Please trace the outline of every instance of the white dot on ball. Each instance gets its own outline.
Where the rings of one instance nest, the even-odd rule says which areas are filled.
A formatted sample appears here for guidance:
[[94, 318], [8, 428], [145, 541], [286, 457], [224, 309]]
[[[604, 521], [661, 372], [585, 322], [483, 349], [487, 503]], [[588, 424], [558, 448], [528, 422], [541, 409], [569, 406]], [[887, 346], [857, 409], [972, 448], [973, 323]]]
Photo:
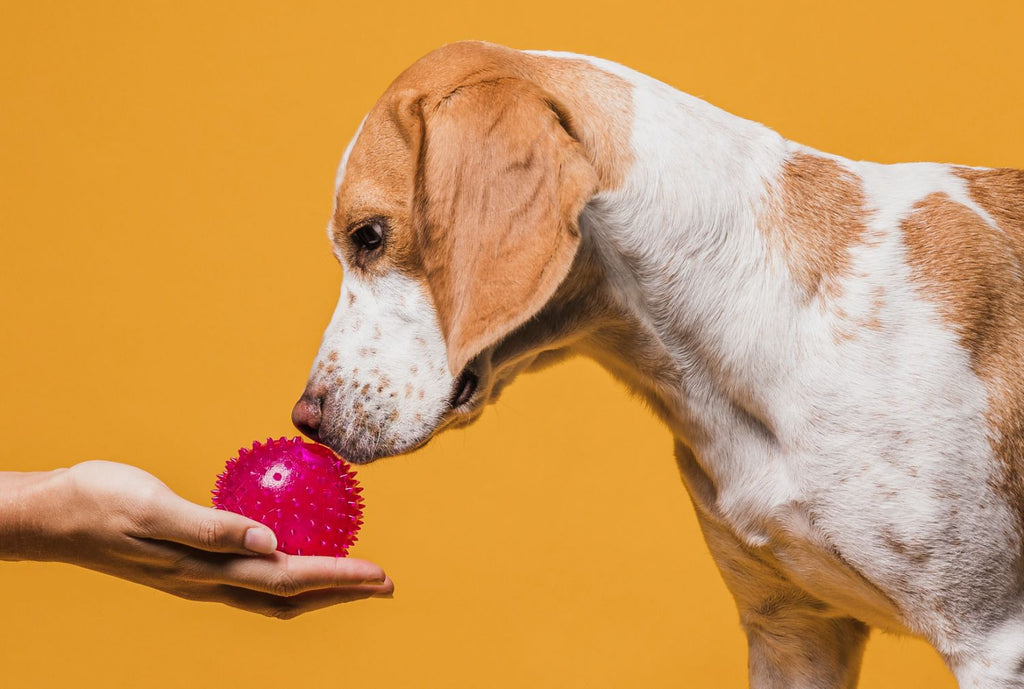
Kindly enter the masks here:
[[286, 480], [292, 471], [283, 464], [275, 464], [262, 474], [260, 483], [264, 487], [273, 487], [281, 482]]

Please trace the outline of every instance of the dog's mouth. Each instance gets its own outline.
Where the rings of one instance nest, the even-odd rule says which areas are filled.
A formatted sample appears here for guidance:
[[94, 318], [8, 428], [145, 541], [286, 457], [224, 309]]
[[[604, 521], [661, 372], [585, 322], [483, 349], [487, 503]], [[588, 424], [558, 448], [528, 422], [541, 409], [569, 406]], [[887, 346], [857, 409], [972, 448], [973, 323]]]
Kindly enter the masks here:
[[479, 387], [479, 376], [474, 372], [467, 368], [459, 375], [453, 387], [453, 392], [449, 404], [450, 410], [457, 411], [464, 410], [472, 401]]
[[479, 374], [467, 366], [454, 381], [446, 409], [440, 414], [434, 427], [423, 431], [422, 435], [408, 441], [382, 445], [362, 441], [358, 431], [349, 438], [324, 436], [319, 441], [329, 446], [352, 463], [360, 465], [369, 463], [384, 457], [410, 453], [424, 446], [444, 428], [463, 426], [470, 422], [479, 409], [483, 391]]

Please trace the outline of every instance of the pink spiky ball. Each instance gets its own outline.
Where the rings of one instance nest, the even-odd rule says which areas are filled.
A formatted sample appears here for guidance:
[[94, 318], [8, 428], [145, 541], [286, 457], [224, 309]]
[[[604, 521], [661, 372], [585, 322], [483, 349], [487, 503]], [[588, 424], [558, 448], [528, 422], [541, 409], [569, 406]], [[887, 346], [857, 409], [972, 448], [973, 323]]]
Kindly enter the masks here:
[[251, 448], [240, 448], [237, 458], [231, 458], [217, 480], [213, 493], [213, 507], [244, 515], [270, 527], [278, 537], [278, 550], [288, 554], [344, 557], [355, 541], [362, 522], [363, 503], [355, 473], [348, 464], [323, 445], [304, 442], [300, 438], [269, 440], [264, 444], [255, 441]]

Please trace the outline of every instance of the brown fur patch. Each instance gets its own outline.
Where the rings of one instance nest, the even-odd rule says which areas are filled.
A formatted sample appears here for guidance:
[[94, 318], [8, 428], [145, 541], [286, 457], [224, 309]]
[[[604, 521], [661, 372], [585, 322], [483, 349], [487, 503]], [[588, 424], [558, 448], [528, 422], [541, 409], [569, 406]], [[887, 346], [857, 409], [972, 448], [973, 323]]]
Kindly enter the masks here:
[[870, 314], [868, 318], [862, 325], [873, 330], [881, 330], [882, 326], [881, 315], [886, 303], [886, 295], [885, 290], [882, 286], [877, 286], [873, 289], [872, 298], [872, 305]]
[[976, 368], [982, 368], [994, 354], [993, 347], [1002, 340], [999, 330], [1005, 328], [1016, 290], [1012, 266], [1013, 250], [1006, 237], [989, 226], [981, 216], [942, 193], [935, 193], [919, 202], [911, 215], [904, 220], [902, 228], [908, 261], [919, 282], [925, 285], [927, 292], [940, 306], [947, 321], [951, 323], [968, 351]]
[[780, 175], [772, 186], [766, 209], [757, 223], [770, 242], [778, 247], [794, 279], [810, 299], [834, 296], [838, 293], [840, 279], [849, 272], [849, 248], [863, 240], [867, 221], [862, 185], [856, 177], [832, 159], [807, 153], [797, 153], [785, 162]]
[[1024, 241], [1024, 170], [1007, 168], [991, 169], [957, 168], [956, 173], [967, 182], [970, 195], [991, 216], [1004, 232], [1013, 237], [1015, 242]]
[[630, 85], [624, 79], [599, 68], [582, 59], [570, 59], [545, 56], [524, 55], [525, 62], [530, 68], [537, 84], [560, 101], [569, 131], [579, 140], [598, 176], [602, 190], [614, 190], [623, 184], [634, 159], [630, 146], [633, 111]]
[[580, 147], [559, 124], [559, 117], [536, 88], [516, 80], [501, 80], [464, 88], [450, 96], [433, 117], [421, 171], [423, 182], [417, 189], [417, 216], [423, 264], [448, 348], [449, 368], [456, 375], [470, 358], [518, 326], [542, 307], [568, 272], [579, 241], [578, 215], [597, 189], [596, 173], [584, 158]]
[[[464, 42], [434, 50], [400, 75], [371, 110], [351, 151], [337, 198], [333, 228], [336, 245], [350, 267], [373, 276], [397, 269], [426, 283], [434, 302], [447, 341], [450, 367], [456, 374], [468, 359], [530, 317], [547, 300], [568, 269], [578, 240], [577, 217], [594, 193], [621, 185], [631, 164], [630, 141], [632, 118], [631, 88], [626, 81], [583, 60], [538, 56], [486, 43]], [[359, 253], [349, 234], [368, 220], [382, 221], [386, 228], [383, 252]]]
[[953, 327], [970, 356], [972, 367], [989, 391], [988, 421], [994, 450], [1003, 467], [996, 486], [1017, 511], [1024, 537], [1024, 285], [1021, 274], [1021, 259], [1024, 254], [1024, 226], [1016, 209], [1024, 209], [1024, 185], [1005, 187], [1006, 176], [998, 171], [992, 178], [972, 170], [967, 177], [972, 196], [1001, 226], [995, 229], [973, 210], [940, 193], [932, 194], [917, 204], [902, 226], [909, 264], [925, 291], [939, 306], [946, 321]]
[[[397, 268], [414, 275], [420, 262], [412, 234], [410, 202], [417, 164], [417, 152], [410, 144], [400, 110], [409, 107], [404, 104], [381, 100], [368, 115], [358, 139], [350, 152], [343, 181], [338, 191], [332, 225], [334, 243], [350, 267], [370, 273], [382, 274]], [[374, 219], [384, 219], [386, 223], [384, 250], [379, 258], [362, 259], [349, 235], [363, 223]], [[354, 304], [355, 296], [350, 292], [349, 305]], [[415, 114], [404, 113], [404, 117], [414, 117]]]

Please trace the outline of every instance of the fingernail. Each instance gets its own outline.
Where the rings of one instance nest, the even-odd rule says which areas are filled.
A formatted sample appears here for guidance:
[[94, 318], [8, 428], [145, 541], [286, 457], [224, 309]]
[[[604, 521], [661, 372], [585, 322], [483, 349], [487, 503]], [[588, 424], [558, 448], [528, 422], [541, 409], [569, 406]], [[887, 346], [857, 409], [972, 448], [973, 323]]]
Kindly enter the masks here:
[[274, 552], [277, 547], [277, 540], [275, 534], [268, 529], [252, 527], [247, 530], [244, 537], [244, 547], [251, 551], [262, 554], [269, 554]]
[[395, 597], [392, 591], [387, 593], [379, 593], [373, 594], [372, 598], [373, 597], [387, 599], [392, 599]]
[[381, 575], [377, 577], [373, 577], [365, 579], [362, 583], [367, 584], [381, 584], [385, 583], [386, 579], [386, 575]]

